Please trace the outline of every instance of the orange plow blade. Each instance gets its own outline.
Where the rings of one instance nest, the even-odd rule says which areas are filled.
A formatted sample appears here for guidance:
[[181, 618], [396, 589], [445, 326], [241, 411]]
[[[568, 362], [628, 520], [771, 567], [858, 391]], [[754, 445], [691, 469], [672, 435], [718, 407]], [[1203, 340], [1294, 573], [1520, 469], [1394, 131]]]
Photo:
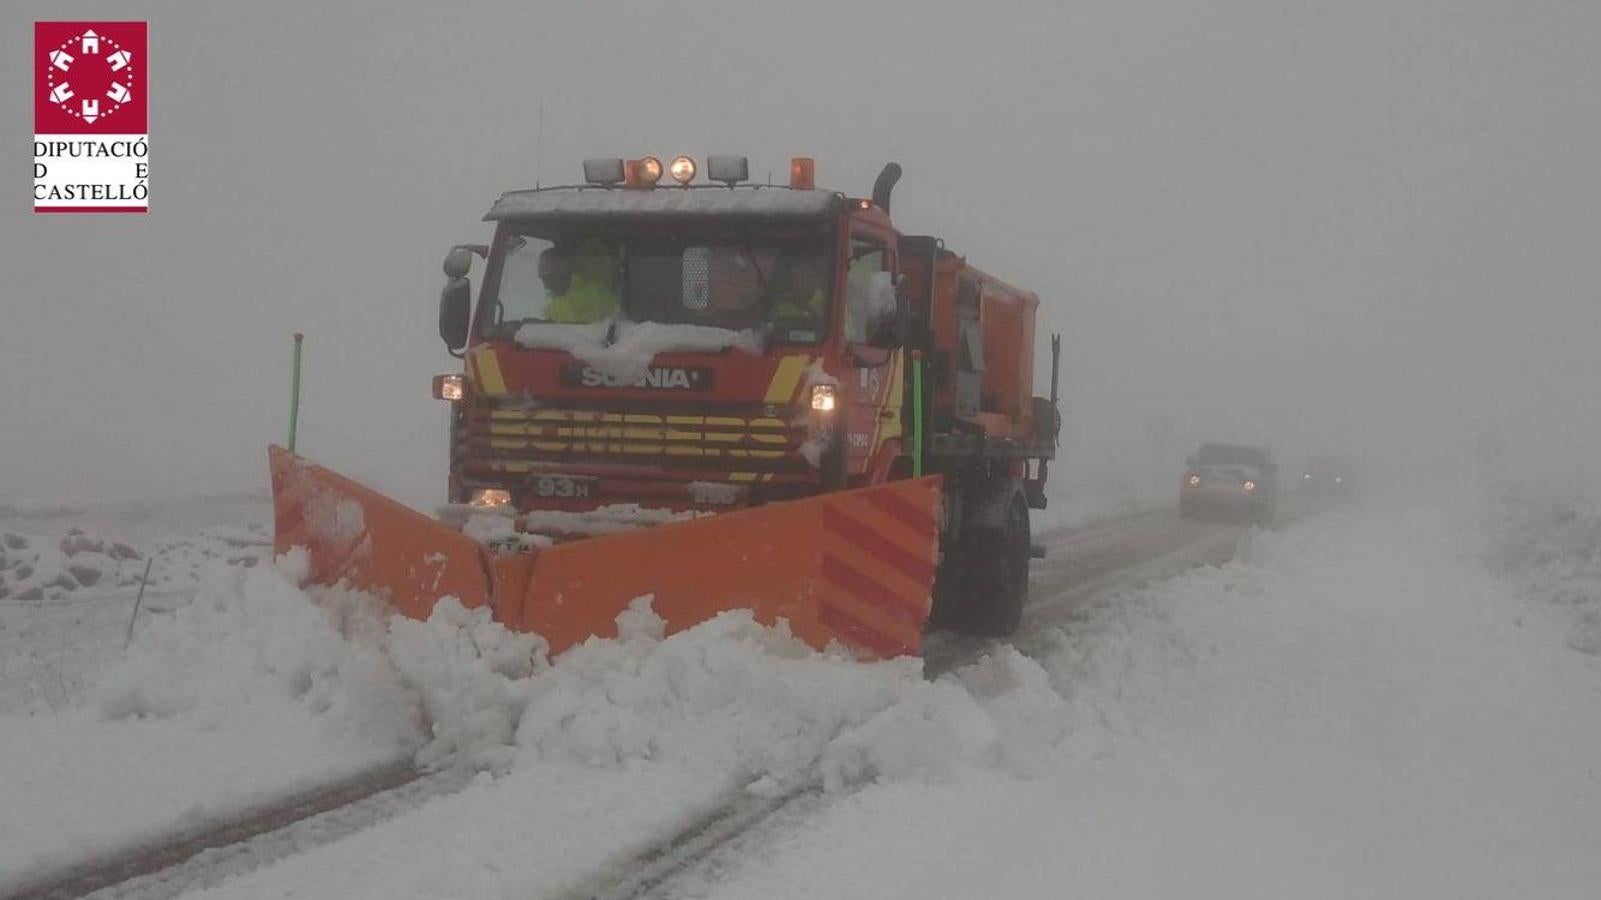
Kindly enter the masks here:
[[279, 446], [269, 447], [269, 462], [274, 496], [275, 554], [282, 554], [297, 546], [306, 548], [310, 557], [312, 583], [331, 585], [344, 580], [354, 587], [384, 596], [397, 611], [414, 618], [427, 619], [439, 597], [454, 596], [470, 608], [490, 602], [489, 555], [482, 545], [438, 521], [329, 470], [309, 463]]
[[[879, 658], [918, 653], [928, 612], [938, 550], [940, 486], [938, 477], [903, 481], [585, 539], [527, 552], [495, 552], [438, 522], [340, 476], [272, 448], [278, 553], [302, 544], [311, 552], [313, 581], [332, 583], [346, 577], [355, 586], [386, 594], [400, 613], [425, 618], [440, 596], [456, 595], [468, 606], [490, 602], [496, 618], [510, 629], [537, 632], [556, 654], [591, 637], [614, 637], [617, 617], [635, 599], [646, 595], [672, 634], [730, 610], [747, 609], [764, 625], [786, 620], [795, 635], [818, 649], [836, 642], [865, 657]], [[353, 523], [360, 509], [360, 534]]]

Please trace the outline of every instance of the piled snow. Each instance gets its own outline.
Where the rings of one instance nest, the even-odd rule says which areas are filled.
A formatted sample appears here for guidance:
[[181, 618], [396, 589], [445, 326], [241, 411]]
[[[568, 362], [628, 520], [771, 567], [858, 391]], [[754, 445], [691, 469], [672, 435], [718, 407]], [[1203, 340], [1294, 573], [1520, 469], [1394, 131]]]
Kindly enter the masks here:
[[215, 815], [250, 798], [404, 753], [430, 766], [468, 765], [486, 772], [466, 792], [218, 887], [212, 896], [536, 896], [566, 890], [628, 848], [646, 846], [734, 789], [769, 794], [819, 778], [836, 799], [715, 889], [725, 896], [1048, 895], [1067, 885], [1089, 896], [1508, 896], [1537, 884], [1540, 896], [1589, 896], [1600, 879], [1601, 792], [1593, 752], [1601, 743], [1601, 666], [1571, 634], [1592, 604], [1599, 529], [1592, 510], [1517, 504], [1476, 520], [1441, 506], [1340, 510], [1273, 532], [1250, 532], [1238, 561], [1130, 591], [1058, 629], [930, 682], [916, 659], [859, 664], [732, 613], [670, 637], [643, 597], [620, 617], [618, 640], [591, 640], [550, 661], [538, 637], [508, 633], [481, 611], [444, 600], [427, 623], [394, 618], [369, 596], [296, 586], [305, 558], [223, 572], [185, 606], [150, 623], [89, 705], [54, 716], [0, 716], [0, 868], [74, 855], [176, 822]]
[[[190, 826], [400, 757], [431, 767], [465, 765], [493, 773], [509, 783], [540, 786], [523, 805], [558, 823], [582, 811], [552, 806], [552, 783], [591, 785], [567, 802], [593, 805], [601, 795], [619, 821], [670, 823], [730, 790], [768, 791], [821, 777], [832, 790], [881, 778], [940, 779], [972, 764], [1023, 772], [1060, 734], [1058, 700], [1041, 668], [1009, 650], [955, 677], [929, 683], [916, 659], [861, 665], [844, 653], [818, 654], [782, 629], [762, 628], [745, 612], [731, 613], [670, 637], [644, 597], [620, 617], [618, 640], [590, 640], [551, 662], [538, 636], [506, 632], [485, 609], [469, 610], [447, 597], [426, 623], [396, 617], [375, 598], [348, 590], [298, 587], [310, 567], [298, 549], [270, 565], [224, 568], [202, 584], [192, 602], [151, 620], [85, 703], [51, 715], [0, 716], [1, 883], [33, 868], [107, 850], [179, 826]], [[588, 864], [616, 845], [596, 843]], [[402, 880], [401, 894], [427, 882]], [[411, 846], [390, 853], [414, 859]]]
[[[832, 791], [871, 781], [937, 784], [974, 768], [1024, 774], [1037, 771], [1063, 733], [1065, 707], [1043, 668], [1007, 649], [951, 677], [929, 683], [916, 659], [865, 664], [812, 650], [783, 630], [760, 627], [747, 614], [733, 613], [670, 637], [643, 598], [620, 617], [618, 640], [591, 640], [523, 677], [475, 681], [469, 690], [439, 693], [475, 713], [461, 718], [462, 739], [493, 772], [465, 792], [339, 842], [229, 882], [204, 896], [310, 896], [389, 897], [561, 895], [613, 861], [613, 854], [644, 848], [741, 788], [768, 795], [820, 777]], [[410, 631], [430, 642], [450, 640], [438, 617]], [[478, 646], [496, 627], [479, 622]], [[402, 656], [397, 633], [391, 649], [398, 664]], [[451, 679], [429, 676], [435, 688]]]
[[125, 659], [105, 673], [89, 702], [52, 715], [0, 715], [0, 842], [0, 873], [12, 874], [53, 859], [66, 860], [135, 839], [151, 830], [195, 823], [402, 755], [422, 743], [417, 704], [371, 640], [348, 640], [341, 634], [381, 631], [383, 613], [369, 598], [333, 597], [327, 610], [313, 605], [277, 567], [229, 567], [204, 583], [191, 604], [153, 620], [138, 634]]
[[129, 544], [90, 536], [74, 527], [58, 540], [9, 532], [0, 533], [0, 600], [34, 601], [61, 598], [95, 586], [124, 586], [137, 584], [143, 569], [143, 556]]
[[1489, 501], [1479, 514], [1485, 553], [1494, 570], [1508, 578], [1529, 595], [1550, 606], [1569, 623], [1568, 646], [1582, 652], [1601, 657], [1601, 506], [1568, 490], [1540, 490], [1527, 487], [1507, 488]]
[[1054, 699], [1041, 669], [1010, 650], [954, 678], [926, 682], [919, 659], [902, 659], [869, 664], [815, 652], [783, 630], [757, 625], [747, 612], [727, 613], [706, 624], [663, 639], [661, 623], [641, 600], [620, 621], [622, 637], [615, 641], [591, 641], [558, 658], [547, 677], [536, 680], [533, 698], [517, 728], [517, 742], [528, 760], [549, 760], [609, 767], [642, 761], [673, 765], [728, 784], [755, 782], [765, 791], [821, 775], [833, 789], [876, 777], [940, 777], [964, 762], [1011, 766], [1015, 759], [1005, 744], [1030, 732], [1022, 718], [1050, 718], [1046, 710]]
[[[756, 355], [763, 351], [763, 338], [754, 330], [734, 330], [710, 326], [653, 322], [639, 323], [608, 320], [589, 324], [529, 323], [519, 328], [513, 339], [520, 345], [532, 349], [558, 349], [567, 351], [618, 385], [630, 385], [643, 379], [657, 354], [676, 352], [720, 352], [731, 348]], [[606, 342], [615, 328], [615, 341]]]
[[[1592, 658], [1564, 647], [1565, 621], [1486, 570], [1464, 516], [1435, 507], [1339, 512], [1248, 537], [1242, 559], [1131, 592], [1044, 641], [1038, 657], [1068, 709], [1052, 722], [1026, 782], [975, 771], [947, 782], [879, 783], [833, 805], [705, 894], [730, 897], [1031, 896], [1070, 890], [1088, 897], [1330, 897], [1593, 896], [1601, 877], [1601, 788], [1594, 757], [1601, 740], [1601, 670]], [[1573, 541], [1581, 556], [1595, 551], [1594, 534]]]
[[529, 322], [520, 326], [514, 337], [515, 342], [528, 349], [548, 349], [573, 351], [579, 348], [595, 348], [604, 346], [613, 323], [613, 319], [608, 318], [592, 323]]
[[148, 589], [157, 592], [192, 589], [208, 568], [218, 563], [256, 564], [265, 554], [271, 538], [257, 531], [233, 528], [212, 528], [180, 538], [159, 541], [143, 550], [126, 540], [108, 534], [89, 532], [71, 525], [61, 534], [0, 530], [0, 601], [30, 601], [94, 598], [136, 591], [149, 555], [151, 564]]
[[187, 602], [202, 579], [228, 565], [254, 566], [270, 553], [265, 500], [240, 496], [217, 501], [228, 514], [219, 514], [195, 499], [167, 504], [111, 504], [85, 509], [3, 506], [0, 527], [0, 711], [61, 709], [82, 698], [88, 687], [120, 653], [148, 563], [149, 577], [140, 608], [140, 622]]
[[518, 530], [516, 514], [508, 509], [504, 511], [486, 511], [480, 508], [467, 506], [451, 507], [465, 515], [461, 525], [462, 532], [469, 537], [491, 547], [519, 550], [548, 546], [553, 542], [547, 537]]

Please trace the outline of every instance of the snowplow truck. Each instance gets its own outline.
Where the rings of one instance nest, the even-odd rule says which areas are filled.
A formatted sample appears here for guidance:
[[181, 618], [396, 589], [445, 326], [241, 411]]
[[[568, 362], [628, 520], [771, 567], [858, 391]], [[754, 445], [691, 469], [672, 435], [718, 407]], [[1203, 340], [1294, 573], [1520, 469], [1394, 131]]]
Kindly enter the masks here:
[[[1032, 556], [1028, 509], [1045, 506], [1044, 486], [1059, 432], [1055, 381], [1060, 342], [1053, 337], [1050, 398], [1033, 396], [1036, 295], [987, 275], [932, 237], [900, 234], [890, 219], [890, 203], [900, 166], [887, 165], [867, 198], [816, 189], [811, 159], [793, 159], [789, 184], [751, 185], [744, 157], [711, 157], [700, 184], [693, 159], [586, 160], [584, 184], [507, 192], [484, 215], [495, 229], [489, 245], [458, 245], [447, 253], [438, 329], [462, 370], [434, 378], [434, 392], [450, 409], [449, 504], [429, 517], [276, 446], [271, 449], [278, 551], [307, 548], [313, 581], [378, 591], [404, 614], [425, 619], [441, 597], [486, 607], [509, 628], [539, 633], [556, 653], [589, 638], [615, 636], [617, 616], [645, 596], [671, 633], [739, 608], [822, 649], [836, 643], [867, 659], [916, 654], [930, 621], [973, 632], [1004, 636], [1019, 624]], [[473, 266], [482, 265], [479, 291], [472, 291]]]

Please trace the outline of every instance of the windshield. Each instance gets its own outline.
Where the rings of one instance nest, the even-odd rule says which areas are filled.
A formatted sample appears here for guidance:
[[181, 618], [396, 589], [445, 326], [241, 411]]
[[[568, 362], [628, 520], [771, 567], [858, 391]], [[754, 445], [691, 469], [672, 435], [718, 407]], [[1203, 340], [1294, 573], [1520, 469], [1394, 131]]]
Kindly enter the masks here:
[[539, 322], [586, 324], [613, 318], [631, 322], [651, 322], [761, 331], [771, 340], [788, 343], [817, 343], [827, 335], [830, 305], [830, 235], [825, 228], [781, 229], [754, 227], [733, 231], [695, 233], [687, 229], [647, 234], [537, 234], [508, 231], [499, 239], [499, 280], [487, 289], [479, 330], [485, 336], [510, 338], [524, 323]]

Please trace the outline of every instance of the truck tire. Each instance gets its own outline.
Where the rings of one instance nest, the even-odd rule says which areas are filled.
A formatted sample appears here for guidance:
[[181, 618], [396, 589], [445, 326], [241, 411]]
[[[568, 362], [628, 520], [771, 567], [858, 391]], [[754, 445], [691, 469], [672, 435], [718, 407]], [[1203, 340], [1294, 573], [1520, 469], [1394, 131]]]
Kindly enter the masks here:
[[1029, 514], [1022, 488], [1014, 482], [1005, 482], [999, 496], [988, 499], [997, 505], [986, 521], [972, 523], [963, 532], [962, 561], [963, 565], [962, 630], [972, 634], [993, 637], [1004, 637], [1016, 631], [1027, 599], [1031, 541]]

